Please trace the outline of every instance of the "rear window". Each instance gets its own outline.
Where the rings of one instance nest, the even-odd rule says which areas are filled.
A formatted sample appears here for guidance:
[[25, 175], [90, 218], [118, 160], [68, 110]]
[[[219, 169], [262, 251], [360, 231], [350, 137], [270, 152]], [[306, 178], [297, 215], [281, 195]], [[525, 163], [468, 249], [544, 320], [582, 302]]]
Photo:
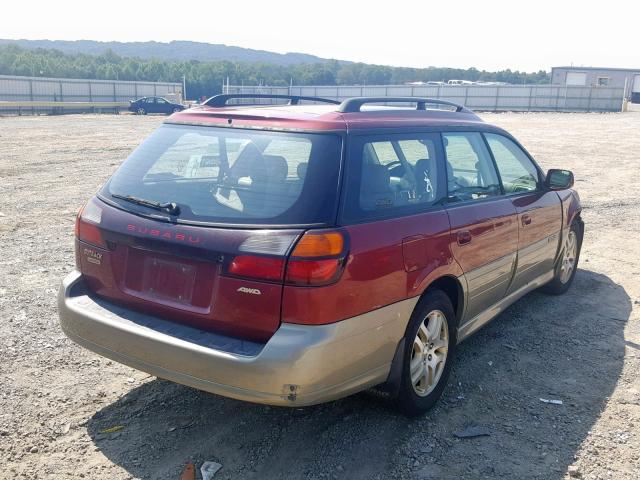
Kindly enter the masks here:
[[105, 186], [101, 193], [124, 208], [141, 213], [152, 213], [148, 208], [119, 199], [111, 196], [128, 196], [159, 203], [176, 203], [180, 208], [178, 222], [192, 222], [275, 225], [308, 224], [328, 224], [334, 221], [336, 206], [341, 154], [341, 138], [336, 135], [255, 131], [238, 129], [175, 125], [166, 124], [157, 130], [130, 155]]

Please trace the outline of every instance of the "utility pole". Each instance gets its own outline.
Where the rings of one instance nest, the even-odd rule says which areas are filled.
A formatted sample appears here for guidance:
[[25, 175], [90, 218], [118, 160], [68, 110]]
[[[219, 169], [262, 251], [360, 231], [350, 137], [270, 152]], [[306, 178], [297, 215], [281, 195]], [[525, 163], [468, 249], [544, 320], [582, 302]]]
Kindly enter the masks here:
[[183, 87], [182, 98], [183, 102], [187, 100], [186, 85], [186, 77], [183, 73], [182, 78]]

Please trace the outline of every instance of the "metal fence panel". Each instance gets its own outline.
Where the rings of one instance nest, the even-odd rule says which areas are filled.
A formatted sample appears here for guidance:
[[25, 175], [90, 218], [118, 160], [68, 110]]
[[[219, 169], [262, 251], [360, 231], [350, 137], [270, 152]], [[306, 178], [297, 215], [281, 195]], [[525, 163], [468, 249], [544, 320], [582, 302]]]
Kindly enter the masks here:
[[49, 82], [34, 80], [32, 83], [33, 101], [41, 100], [39, 101], [50, 100], [57, 101], [60, 92], [59, 88], [59, 84], [53, 82]]
[[92, 96], [93, 100], [98, 101], [104, 101], [113, 100], [113, 84], [103, 83], [97, 83], [91, 84]]
[[142, 84], [114, 84], [115, 95], [116, 99], [115, 101], [119, 101], [121, 99], [132, 99], [136, 97], [149, 96], [154, 96], [155, 94], [153, 88], [149, 88], [147, 84], [140, 83]]
[[90, 83], [68, 82], [60, 82], [59, 85], [61, 101], [90, 101]]
[[[156, 95], [161, 96], [171, 93], [177, 93], [182, 94], [182, 83], [161, 82], [123, 81], [85, 79], [61, 79], [53, 78], [12, 76], [0, 75], [0, 114], [7, 113], [47, 113], [89, 111], [95, 110], [91, 103], [101, 104], [105, 102], [120, 103], [126, 103], [139, 97]], [[60, 102], [64, 103], [79, 102], [84, 106], [75, 108], [71, 105], [62, 105], [58, 107], [46, 106], [35, 106], [17, 110], [12, 106], [3, 106], [1, 102]], [[96, 105], [96, 108], [105, 108], [104, 105]]]
[[[351, 97], [366, 96], [416, 96], [453, 101], [479, 111], [565, 111], [570, 112], [603, 111], [621, 111], [624, 92], [623, 88], [607, 87], [583, 87], [558, 85], [375, 85], [367, 86], [326, 86], [256, 87], [234, 86], [226, 87], [228, 93], [253, 93], [315, 96], [340, 100]], [[260, 103], [270, 103], [268, 99]]]

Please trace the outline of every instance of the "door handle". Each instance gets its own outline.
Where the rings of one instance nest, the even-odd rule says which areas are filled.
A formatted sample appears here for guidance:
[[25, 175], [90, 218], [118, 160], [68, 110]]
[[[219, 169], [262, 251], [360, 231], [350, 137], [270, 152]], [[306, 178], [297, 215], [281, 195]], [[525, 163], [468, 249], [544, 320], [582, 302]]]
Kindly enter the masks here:
[[460, 245], [465, 245], [470, 243], [472, 239], [472, 236], [470, 231], [466, 230], [462, 230], [457, 232], [457, 243]]
[[526, 214], [524, 214], [523, 216], [522, 214], [521, 221], [523, 226], [526, 226], [531, 224], [532, 220], [530, 216]]

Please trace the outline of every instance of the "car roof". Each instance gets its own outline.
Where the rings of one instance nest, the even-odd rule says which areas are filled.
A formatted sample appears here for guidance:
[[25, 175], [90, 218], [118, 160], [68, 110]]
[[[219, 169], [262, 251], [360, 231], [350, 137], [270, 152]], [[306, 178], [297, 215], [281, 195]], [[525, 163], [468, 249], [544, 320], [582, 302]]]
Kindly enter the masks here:
[[[326, 131], [340, 131], [403, 127], [472, 126], [486, 125], [475, 113], [459, 105], [439, 100], [431, 99], [409, 98], [395, 99], [399, 106], [379, 105], [388, 100], [394, 101], [393, 98], [378, 99], [357, 97], [333, 104], [243, 105], [231, 105], [213, 101], [217, 97], [213, 97], [205, 103], [174, 114], [168, 119], [167, 123], [281, 130]], [[426, 108], [423, 103], [423, 109], [407, 106], [408, 102], [433, 102], [437, 108]], [[229, 99], [243, 96], [228, 95]], [[454, 109], [442, 109], [443, 105]], [[325, 103], [331, 100], [318, 99]], [[218, 103], [223, 106], [211, 106]], [[279, 98], [286, 96], [275, 96]]]

